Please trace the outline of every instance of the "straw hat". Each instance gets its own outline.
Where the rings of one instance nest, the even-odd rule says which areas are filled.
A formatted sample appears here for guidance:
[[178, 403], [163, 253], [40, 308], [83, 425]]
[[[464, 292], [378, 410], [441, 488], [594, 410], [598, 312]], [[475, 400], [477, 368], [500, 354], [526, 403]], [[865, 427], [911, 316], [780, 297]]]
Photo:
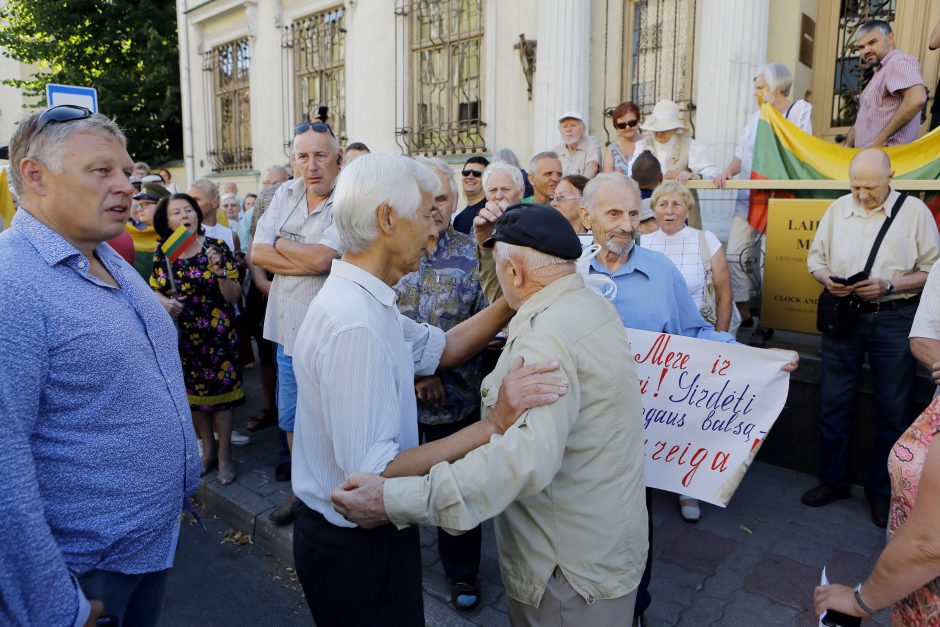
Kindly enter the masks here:
[[663, 132], [676, 129], [688, 130], [686, 126], [680, 118], [678, 105], [674, 102], [669, 100], [663, 100], [655, 104], [652, 114], [640, 125], [641, 130], [652, 132]]

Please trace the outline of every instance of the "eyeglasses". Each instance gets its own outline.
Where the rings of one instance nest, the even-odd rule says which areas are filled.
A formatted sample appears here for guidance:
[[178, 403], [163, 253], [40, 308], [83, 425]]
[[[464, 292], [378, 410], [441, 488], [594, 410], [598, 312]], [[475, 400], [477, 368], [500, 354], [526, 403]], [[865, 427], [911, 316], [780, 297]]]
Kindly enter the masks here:
[[483, 173], [482, 171], [473, 170], [471, 169], [465, 169], [461, 171], [462, 177], [468, 177], [472, 176], [476, 178], [481, 178]]
[[317, 122], [313, 123], [309, 122], [303, 122], [295, 127], [294, 134], [297, 135], [304, 133], [310, 130], [319, 133], [323, 133], [327, 132], [335, 138], [335, 135], [329, 125], [323, 122]]
[[626, 122], [615, 122], [614, 125], [617, 129], [622, 130], [626, 129], [628, 127], [632, 128], [637, 126], [638, 122], [637, 118]]
[[59, 105], [45, 110], [39, 117], [36, 128], [27, 143], [25, 155], [29, 155], [29, 150], [32, 142], [41, 132], [47, 125], [52, 124], [64, 123], [79, 120], [86, 119], [92, 116], [93, 112], [87, 108], [75, 105]]
[[552, 195], [553, 196], [549, 196], [550, 203], [551, 202], [559, 201], [560, 202], [572, 200], [581, 200], [582, 196], [553, 195]]

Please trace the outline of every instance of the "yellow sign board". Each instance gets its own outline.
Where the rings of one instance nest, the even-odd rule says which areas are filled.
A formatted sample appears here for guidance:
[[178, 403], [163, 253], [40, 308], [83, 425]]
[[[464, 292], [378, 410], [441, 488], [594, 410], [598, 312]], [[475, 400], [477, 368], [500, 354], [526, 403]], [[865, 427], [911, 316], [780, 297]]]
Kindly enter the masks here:
[[814, 199], [769, 199], [761, 311], [761, 323], [770, 328], [817, 334], [816, 323], [817, 299], [823, 288], [810, 274], [807, 267], [807, 255], [820, 220], [833, 201]]

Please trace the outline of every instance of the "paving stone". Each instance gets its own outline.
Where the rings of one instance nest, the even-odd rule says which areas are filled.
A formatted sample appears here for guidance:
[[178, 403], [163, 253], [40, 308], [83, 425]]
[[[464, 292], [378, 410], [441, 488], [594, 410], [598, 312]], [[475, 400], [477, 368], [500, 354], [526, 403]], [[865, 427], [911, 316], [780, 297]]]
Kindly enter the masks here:
[[712, 625], [719, 626], [759, 626], [763, 627], [778, 626], [792, 626], [796, 617], [800, 612], [792, 608], [778, 604], [763, 596], [740, 591], [735, 593], [729, 602], [724, 608], [724, 614]]
[[783, 555], [768, 553], [754, 569], [744, 582], [743, 589], [748, 592], [763, 596], [779, 604], [786, 605], [800, 611], [812, 606], [812, 591], [819, 579], [820, 569], [803, 564]]
[[736, 546], [737, 542], [694, 527], [678, 521], [669, 521], [655, 531], [653, 543], [655, 559], [678, 565], [690, 571], [711, 574]]
[[678, 621], [679, 624], [686, 625], [698, 625], [702, 626], [718, 624], [724, 613], [724, 609], [727, 604], [727, 600], [721, 600], [717, 598], [703, 595], [700, 595], [695, 598], [695, 602], [681, 611]]

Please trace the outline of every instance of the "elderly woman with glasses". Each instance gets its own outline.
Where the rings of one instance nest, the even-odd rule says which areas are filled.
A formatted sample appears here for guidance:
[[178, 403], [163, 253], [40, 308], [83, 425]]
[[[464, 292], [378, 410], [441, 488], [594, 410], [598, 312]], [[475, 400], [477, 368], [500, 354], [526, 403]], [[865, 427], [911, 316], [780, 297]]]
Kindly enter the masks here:
[[202, 441], [202, 471], [205, 475], [217, 464], [219, 484], [231, 484], [237, 475], [231, 453], [232, 409], [245, 402], [239, 359], [234, 306], [241, 294], [239, 275], [232, 252], [224, 241], [207, 237], [202, 226], [202, 214], [197, 202], [190, 195], [179, 193], [161, 200], [154, 215], [154, 227], [164, 243], [182, 226], [194, 235], [176, 259], [172, 260], [158, 246], [149, 283], [180, 328], [179, 346], [187, 392], [196, 430]]
[[613, 141], [604, 148], [602, 171], [606, 173], [617, 171], [622, 173], [630, 178], [630, 161], [635, 151], [637, 142], [641, 139], [642, 135], [638, 126], [640, 114], [638, 107], [635, 103], [628, 101], [620, 104], [613, 111], [611, 117], [617, 133]]

